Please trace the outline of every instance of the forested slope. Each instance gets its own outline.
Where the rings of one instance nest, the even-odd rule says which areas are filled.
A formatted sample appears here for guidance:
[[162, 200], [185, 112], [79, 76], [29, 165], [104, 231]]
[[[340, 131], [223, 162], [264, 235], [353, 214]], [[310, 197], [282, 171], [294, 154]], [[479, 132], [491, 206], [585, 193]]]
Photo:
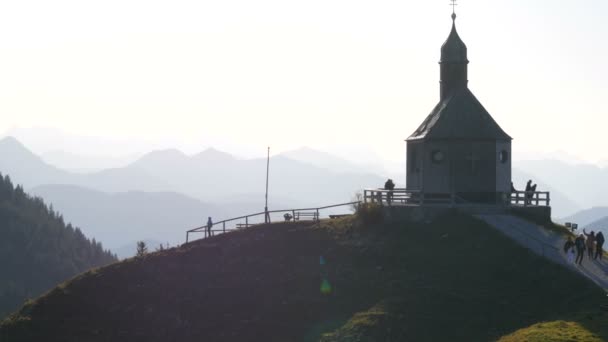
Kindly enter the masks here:
[[65, 223], [62, 217], [40, 199], [30, 196], [24, 192], [21, 186], [15, 187], [8, 176], [3, 177], [0, 173], [0, 318], [20, 307], [25, 300], [39, 295], [71, 277], [93, 267], [105, 265], [116, 261], [115, 257], [104, 249], [100, 243], [86, 238], [79, 229]]

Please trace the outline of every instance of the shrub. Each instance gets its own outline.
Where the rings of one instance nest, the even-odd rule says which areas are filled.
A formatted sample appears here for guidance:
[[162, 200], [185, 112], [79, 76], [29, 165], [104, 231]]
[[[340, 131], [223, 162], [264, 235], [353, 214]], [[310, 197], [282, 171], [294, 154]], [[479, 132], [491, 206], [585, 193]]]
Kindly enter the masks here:
[[356, 214], [357, 218], [361, 220], [364, 224], [372, 224], [381, 223], [383, 220], [383, 214], [382, 207], [375, 203], [362, 203], [357, 207]]

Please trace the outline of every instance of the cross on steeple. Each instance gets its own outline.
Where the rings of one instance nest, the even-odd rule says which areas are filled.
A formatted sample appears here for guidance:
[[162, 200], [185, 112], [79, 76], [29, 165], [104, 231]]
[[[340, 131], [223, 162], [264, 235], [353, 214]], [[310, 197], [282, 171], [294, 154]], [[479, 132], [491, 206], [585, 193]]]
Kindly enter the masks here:
[[455, 6], [459, 5], [455, 2], [457, 2], [457, 0], [450, 0], [451, 2], [451, 4], [450, 4], [453, 8], [453, 14], [455, 14]]

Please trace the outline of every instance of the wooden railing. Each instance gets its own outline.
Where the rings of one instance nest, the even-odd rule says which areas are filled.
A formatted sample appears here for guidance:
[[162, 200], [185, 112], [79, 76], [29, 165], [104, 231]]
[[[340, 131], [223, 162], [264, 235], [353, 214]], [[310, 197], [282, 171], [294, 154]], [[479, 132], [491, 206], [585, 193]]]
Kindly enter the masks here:
[[[217, 233], [225, 233], [231, 231], [249, 227], [253, 225], [264, 223], [264, 218], [267, 213], [263, 211], [256, 213], [247, 215], [228, 219], [216, 222], [213, 223], [213, 227], [208, 231], [207, 226], [206, 225], [191, 229], [186, 232], [186, 243], [189, 243], [189, 235], [192, 233], [204, 233], [204, 238], [209, 237], [209, 232], [211, 236]], [[268, 215], [275, 214], [290, 214], [293, 221], [294, 219], [301, 217], [310, 217], [317, 221], [320, 219], [320, 211], [337, 207], [358, 205], [361, 201], [355, 201], [353, 202], [343, 203], [321, 207], [293, 209], [277, 210], [268, 211]], [[302, 213], [314, 213], [314, 215], [302, 215]], [[253, 219], [258, 217], [262, 217], [262, 219], [258, 221]]]
[[512, 205], [525, 206], [550, 206], [550, 192], [535, 192], [517, 191], [513, 191], [510, 197], [510, 202]]
[[383, 205], [414, 205], [437, 204], [453, 204], [466, 202], [454, 194], [442, 193], [425, 194], [424, 192], [417, 190], [409, 190], [400, 188], [400, 189], [389, 190], [381, 189], [364, 189], [364, 203], [375, 203]]
[[[468, 201], [453, 193], [428, 193], [418, 190], [411, 190], [399, 188], [394, 190], [376, 189], [365, 189], [363, 199], [364, 203], [376, 203], [382, 205], [396, 206], [419, 205], [466, 205], [477, 204]], [[504, 199], [496, 199], [503, 204], [509, 204], [515, 206], [550, 206], [550, 192], [535, 192], [515, 191], [510, 194], [506, 193], [501, 197]]]

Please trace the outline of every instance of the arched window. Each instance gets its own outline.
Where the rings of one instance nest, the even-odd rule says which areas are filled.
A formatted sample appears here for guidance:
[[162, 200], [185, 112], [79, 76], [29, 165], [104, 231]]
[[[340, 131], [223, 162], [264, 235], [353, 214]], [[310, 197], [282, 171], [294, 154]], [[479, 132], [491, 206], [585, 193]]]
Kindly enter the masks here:
[[506, 163], [509, 159], [509, 152], [505, 150], [503, 150], [499, 152], [499, 161], [502, 163]]

